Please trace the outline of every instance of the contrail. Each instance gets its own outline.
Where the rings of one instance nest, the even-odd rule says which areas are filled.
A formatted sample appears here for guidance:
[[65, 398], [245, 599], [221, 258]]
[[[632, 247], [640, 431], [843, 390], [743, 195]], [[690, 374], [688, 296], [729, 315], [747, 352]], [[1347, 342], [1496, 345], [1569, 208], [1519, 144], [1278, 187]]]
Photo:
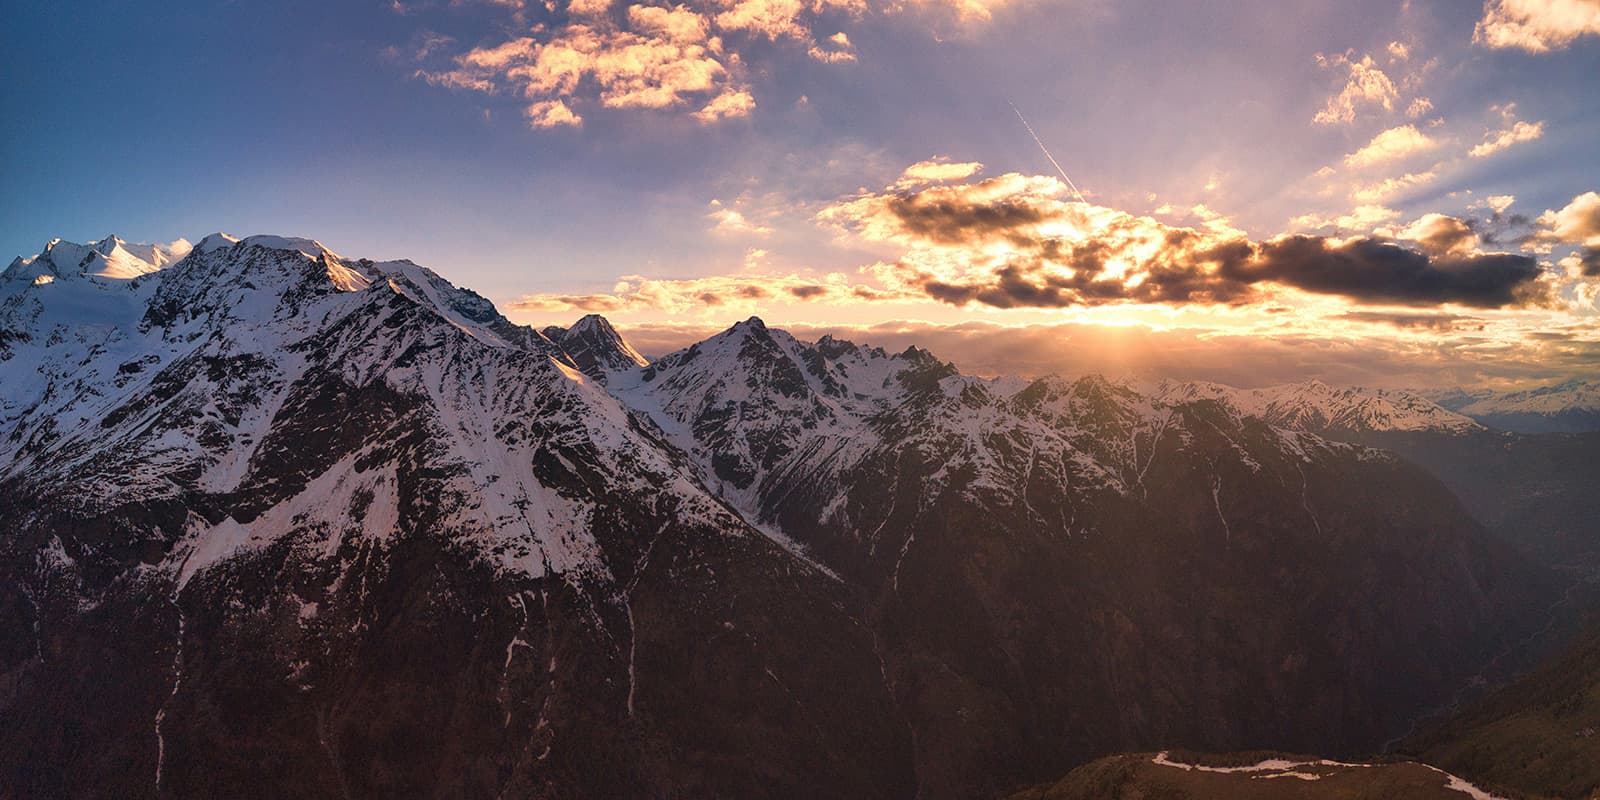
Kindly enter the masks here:
[[1074, 193], [1079, 202], [1087, 203], [1085, 198], [1052, 155], [1018, 108], [1008, 99], [1009, 104], [1030, 135], [1038, 145], [1047, 158]]

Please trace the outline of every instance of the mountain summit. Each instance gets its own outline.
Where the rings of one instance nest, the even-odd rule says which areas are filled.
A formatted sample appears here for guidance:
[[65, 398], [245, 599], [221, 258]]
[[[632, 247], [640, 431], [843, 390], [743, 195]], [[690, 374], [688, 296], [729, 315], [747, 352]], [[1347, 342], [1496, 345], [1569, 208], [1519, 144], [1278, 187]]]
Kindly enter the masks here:
[[593, 377], [602, 378], [611, 371], [644, 366], [648, 363], [603, 316], [591, 314], [582, 318], [568, 329], [546, 328], [543, 332], [559, 345], [581, 371]]

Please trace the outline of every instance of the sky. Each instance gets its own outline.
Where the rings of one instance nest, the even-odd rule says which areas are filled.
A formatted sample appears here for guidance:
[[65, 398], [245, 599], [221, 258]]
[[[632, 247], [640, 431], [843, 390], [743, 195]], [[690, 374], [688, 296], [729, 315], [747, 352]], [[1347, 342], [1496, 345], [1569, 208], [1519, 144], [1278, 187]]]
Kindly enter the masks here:
[[647, 354], [666, 353], [755, 314], [806, 339], [827, 333], [896, 349], [917, 343], [977, 374], [1083, 373], [1208, 379], [1248, 386], [1312, 378], [1377, 386], [1524, 385], [1600, 374], [1600, 0], [1367, 0], [1207, 3], [1088, 0], [378, 0], [255, 2], [2, 0], [5, 79], [0, 82], [0, 254], [33, 255], [52, 237], [165, 242], [221, 231], [309, 236], [346, 256], [413, 260], [489, 297], [514, 321], [544, 326], [602, 312]]

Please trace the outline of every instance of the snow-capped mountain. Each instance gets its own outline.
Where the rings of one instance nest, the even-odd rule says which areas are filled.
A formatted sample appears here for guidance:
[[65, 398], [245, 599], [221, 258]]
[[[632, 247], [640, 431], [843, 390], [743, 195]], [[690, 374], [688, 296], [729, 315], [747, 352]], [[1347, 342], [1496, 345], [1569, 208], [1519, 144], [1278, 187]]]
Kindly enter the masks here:
[[58, 241], [0, 276], [0, 609], [0, 783], [27, 795], [298, 795], [729, 796], [960, 797], [990, 795], [1106, 752], [1175, 744], [1228, 749], [1262, 744], [1332, 753], [1373, 747], [1466, 678], [1549, 601], [1546, 579], [1485, 534], [1436, 481], [1390, 455], [1317, 435], [1336, 426], [1453, 427], [1452, 416], [1406, 396], [1302, 386], [1255, 393], [1191, 384], [1147, 392], [1096, 377], [981, 380], [916, 347], [897, 353], [829, 338], [807, 343], [755, 319], [649, 363], [602, 317], [540, 331], [510, 323], [486, 300], [413, 263], [344, 258], [311, 239], [211, 235], [177, 260], [113, 239], [86, 247]]
[[611, 325], [608, 320], [598, 315], [587, 315], [569, 328], [547, 327], [541, 333], [560, 346], [578, 369], [586, 374], [601, 380], [611, 371], [647, 365], [648, 361], [633, 348]]
[[1491, 427], [1524, 433], [1567, 433], [1600, 431], [1600, 381], [1571, 380], [1567, 382], [1525, 390], [1502, 392], [1487, 390], [1464, 391], [1458, 390], [1442, 393], [1435, 398], [1440, 405]]
[[1482, 426], [1469, 417], [1451, 411], [1417, 393], [1401, 390], [1348, 387], [1331, 387], [1317, 380], [1257, 389], [1239, 389], [1206, 382], [1162, 382], [1153, 393], [1167, 403], [1206, 399], [1225, 403], [1243, 414], [1256, 417], [1280, 427], [1310, 431], [1354, 433], [1403, 431], [1412, 432], [1466, 433], [1481, 430]]

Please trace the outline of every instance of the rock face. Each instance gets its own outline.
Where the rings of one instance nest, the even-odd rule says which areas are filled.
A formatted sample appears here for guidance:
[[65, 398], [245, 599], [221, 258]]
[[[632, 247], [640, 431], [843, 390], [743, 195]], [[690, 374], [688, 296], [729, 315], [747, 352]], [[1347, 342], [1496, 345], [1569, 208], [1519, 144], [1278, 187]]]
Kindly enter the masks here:
[[487, 301], [412, 263], [344, 259], [311, 240], [212, 235], [175, 263], [117, 273], [64, 267], [49, 251], [0, 275], [0, 783], [25, 796], [708, 796], [971, 797], [1045, 779], [1103, 753], [1171, 745], [1223, 750], [1267, 746], [1338, 754], [1372, 749], [1446, 695], [1550, 602], [1543, 577], [1485, 534], [1435, 480], [1385, 453], [1321, 438], [1295, 419], [1195, 393], [1145, 392], [1098, 378], [990, 381], [969, 377], [918, 348], [895, 354], [830, 338], [806, 344], [755, 319], [648, 364], [600, 317], [541, 332], [511, 324]]

